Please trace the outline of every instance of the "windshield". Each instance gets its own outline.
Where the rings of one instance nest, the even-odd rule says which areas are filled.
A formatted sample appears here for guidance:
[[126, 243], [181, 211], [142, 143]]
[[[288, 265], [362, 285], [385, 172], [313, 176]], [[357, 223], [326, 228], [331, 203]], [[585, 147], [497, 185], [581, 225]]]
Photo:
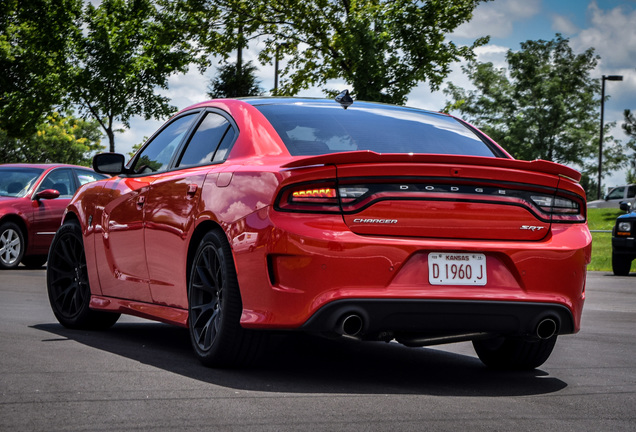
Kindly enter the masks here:
[[379, 153], [400, 153], [443, 154], [500, 157], [504, 156], [495, 147], [488, 144], [472, 130], [454, 118], [444, 115], [421, 110], [391, 106], [360, 103], [345, 110], [337, 104], [329, 105], [322, 103], [302, 103], [256, 105], [255, 107], [265, 115], [282, 139], [292, 156], [309, 155], [317, 155], [340, 152], [362, 150], [369, 150]]
[[24, 197], [36, 181], [43, 171], [43, 169], [20, 167], [0, 167], [0, 196], [13, 197]]

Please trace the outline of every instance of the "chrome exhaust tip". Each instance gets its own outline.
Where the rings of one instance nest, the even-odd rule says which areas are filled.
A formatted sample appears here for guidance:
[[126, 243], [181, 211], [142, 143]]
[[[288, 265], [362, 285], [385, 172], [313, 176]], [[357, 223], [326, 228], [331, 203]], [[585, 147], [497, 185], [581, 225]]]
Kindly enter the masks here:
[[545, 318], [539, 322], [536, 328], [536, 335], [541, 339], [548, 339], [555, 335], [557, 331], [557, 323], [554, 319], [550, 318]]
[[338, 328], [340, 334], [345, 336], [354, 337], [358, 336], [362, 331], [364, 323], [362, 317], [356, 314], [349, 314], [351, 315], [346, 315], [340, 320], [340, 324]]

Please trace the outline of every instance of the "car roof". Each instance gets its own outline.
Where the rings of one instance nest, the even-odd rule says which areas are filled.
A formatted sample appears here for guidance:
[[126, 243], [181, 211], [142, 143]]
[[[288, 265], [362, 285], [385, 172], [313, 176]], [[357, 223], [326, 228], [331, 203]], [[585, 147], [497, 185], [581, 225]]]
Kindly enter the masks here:
[[83, 166], [67, 164], [43, 163], [39, 164], [21, 163], [10, 163], [8, 164], [0, 164], [0, 167], [7, 167], [30, 168], [36, 168], [45, 169], [57, 167], [66, 167], [81, 168], [91, 170], [91, 168]]
[[[192, 105], [181, 110], [180, 113], [194, 109], [210, 106], [214, 106], [218, 103], [228, 103], [239, 102], [246, 103], [255, 107], [267, 105], [297, 105], [306, 104], [338, 107], [338, 103], [334, 99], [320, 98], [312, 98], [306, 97], [302, 98], [294, 97], [273, 97], [262, 96], [258, 97], [249, 97], [239, 98], [217, 99], [209, 100]], [[363, 106], [369, 108], [373, 107], [378, 108], [383, 107], [391, 109], [406, 111], [414, 111], [437, 115], [453, 117], [447, 114], [419, 108], [374, 102], [359, 101], [355, 101], [351, 107], [356, 107]]]
[[[338, 107], [338, 103], [334, 99], [320, 98], [316, 98], [278, 97], [247, 97], [236, 99], [246, 102], [253, 106], [272, 105], [315, 104], [330, 106]], [[359, 106], [372, 107], [384, 107], [401, 110], [413, 110], [421, 112], [426, 112], [432, 114], [447, 115], [447, 114], [419, 108], [374, 102], [361, 101], [355, 100], [351, 107]]]

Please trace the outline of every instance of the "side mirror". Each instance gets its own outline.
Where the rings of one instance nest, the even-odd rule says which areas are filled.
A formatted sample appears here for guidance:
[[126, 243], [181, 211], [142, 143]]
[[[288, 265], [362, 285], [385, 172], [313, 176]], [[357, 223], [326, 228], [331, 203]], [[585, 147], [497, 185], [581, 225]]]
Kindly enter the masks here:
[[124, 166], [125, 164], [125, 158], [122, 154], [114, 153], [101, 153], [93, 156], [93, 168], [95, 172], [111, 175], [117, 175], [122, 174], [125, 170]]
[[631, 208], [632, 206], [630, 202], [626, 201], [623, 201], [619, 203], [620, 209], [628, 213], [631, 212]]
[[45, 189], [45, 190], [38, 192], [34, 197], [34, 199], [38, 200], [43, 199], [55, 199], [59, 197], [60, 196], [60, 192], [54, 189]]

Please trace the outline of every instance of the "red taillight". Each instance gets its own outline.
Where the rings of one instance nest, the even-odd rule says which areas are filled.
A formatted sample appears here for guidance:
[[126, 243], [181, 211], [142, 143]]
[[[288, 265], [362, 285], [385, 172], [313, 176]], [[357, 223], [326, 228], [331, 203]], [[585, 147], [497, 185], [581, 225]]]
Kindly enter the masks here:
[[293, 191], [291, 195], [290, 202], [301, 203], [322, 203], [320, 202], [330, 203], [336, 200], [337, 204], [337, 196], [335, 188], [324, 187], [322, 188], [317, 188], [297, 190]]
[[276, 203], [276, 209], [290, 211], [325, 212], [339, 212], [340, 208], [337, 191], [334, 183], [330, 182], [319, 183], [315, 183], [291, 186], [286, 188], [280, 193]]
[[539, 194], [532, 194], [530, 197], [537, 207], [547, 214], [551, 216], [552, 222], [584, 222], [585, 220], [584, 206], [580, 199], [573, 196], [569, 197]]

